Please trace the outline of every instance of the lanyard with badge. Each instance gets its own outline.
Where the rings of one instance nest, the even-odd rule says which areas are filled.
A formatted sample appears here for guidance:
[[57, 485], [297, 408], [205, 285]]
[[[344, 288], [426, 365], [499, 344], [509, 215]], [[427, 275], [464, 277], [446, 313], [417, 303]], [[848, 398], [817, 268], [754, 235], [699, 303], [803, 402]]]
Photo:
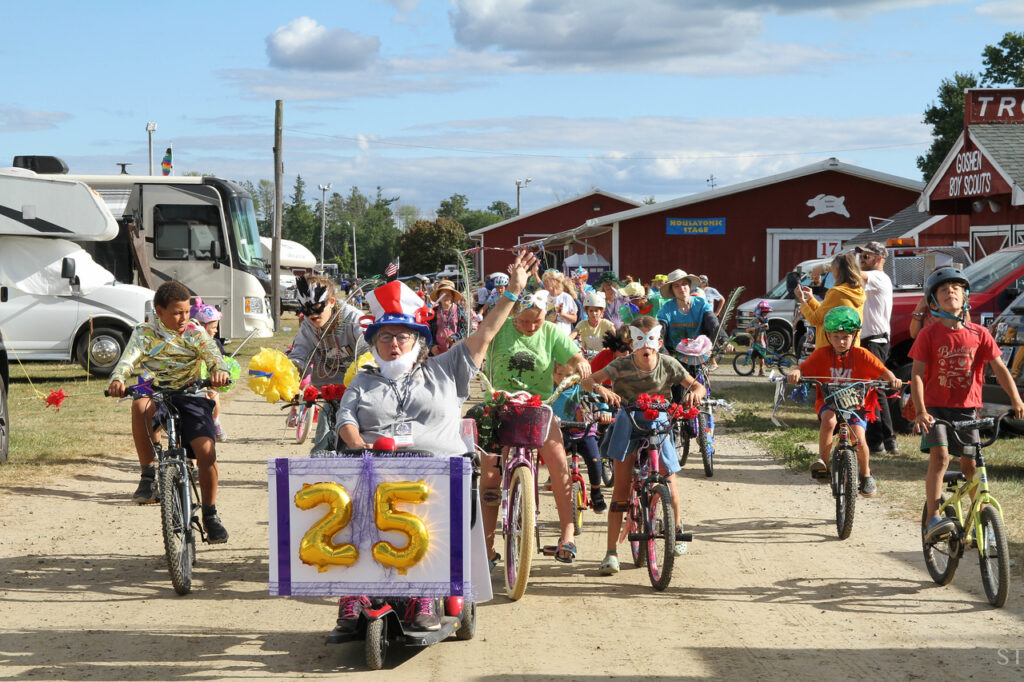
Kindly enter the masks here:
[[406, 408], [413, 389], [412, 381], [416, 373], [415, 369], [406, 375], [402, 392], [400, 392], [395, 382], [390, 379], [385, 378], [392, 391], [395, 395], [397, 407], [397, 419], [392, 425], [392, 436], [396, 447], [412, 447], [413, 443], [412, 422], [406, 419]]

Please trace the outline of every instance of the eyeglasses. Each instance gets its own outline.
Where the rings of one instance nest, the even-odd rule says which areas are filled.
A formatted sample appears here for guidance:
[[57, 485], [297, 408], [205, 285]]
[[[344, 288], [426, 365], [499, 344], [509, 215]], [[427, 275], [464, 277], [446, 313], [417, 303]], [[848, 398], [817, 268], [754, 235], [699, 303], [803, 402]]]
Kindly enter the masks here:
[[397, 340], [400, 345], [406, 345], [415, 339], [416, 334], [403, 332], [398, 334], [382, 333], [378, 335], [378, 340], [384, 344], [387, 345], [391, 344], [393, 340]]

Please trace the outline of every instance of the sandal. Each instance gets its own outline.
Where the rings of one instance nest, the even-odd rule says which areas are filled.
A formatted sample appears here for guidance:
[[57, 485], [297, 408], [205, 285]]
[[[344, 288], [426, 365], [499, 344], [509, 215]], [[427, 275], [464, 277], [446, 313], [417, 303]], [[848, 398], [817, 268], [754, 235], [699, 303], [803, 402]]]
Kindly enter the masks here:
[[498, 563], [501, 559], [501, 554], [496, 552], [492, 557], [488, 559], [489, 569], [489, 573], [493, 573], [493, 571]]
[[559, 545], [554, 556], [555, 560], [563, 563], [570, 564], [574, 562], [577, 551], [576, 545], [570, 540]]

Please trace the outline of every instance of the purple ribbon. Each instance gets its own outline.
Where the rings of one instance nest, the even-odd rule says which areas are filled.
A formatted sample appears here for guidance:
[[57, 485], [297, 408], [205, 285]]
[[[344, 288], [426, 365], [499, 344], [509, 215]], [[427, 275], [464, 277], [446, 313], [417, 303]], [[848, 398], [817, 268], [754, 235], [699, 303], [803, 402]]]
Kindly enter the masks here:
[[464, 596], [463, 558], [463, 527], [464, 521], [463, 498], [463, 471], [464, 459], [453, 457], [450, 460], [450, 492], [449, 496], [450, 516], [451, 547], [450, 556], [450, 595], [455, 596]]
[[288, 486], [289, 479], [288, 472], [289, 460], [285, 458], [276, 458], [275, 467], [278, 561], [278, 594], [284, 596], [291, 595], [290, 550], [290, 498]]

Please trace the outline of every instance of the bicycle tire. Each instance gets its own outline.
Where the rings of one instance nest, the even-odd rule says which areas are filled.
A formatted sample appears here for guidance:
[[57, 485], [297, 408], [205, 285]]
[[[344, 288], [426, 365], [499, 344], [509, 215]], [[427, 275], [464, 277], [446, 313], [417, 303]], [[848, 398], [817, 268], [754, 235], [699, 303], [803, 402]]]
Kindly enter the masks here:
[[714, 470], [713, 451], [707, 430], [707, 415], [702, 411], [697, 414], [697, 432], [696, 437], [702, 460], [705, 476], [711, 478], [714, 474]]
[[312, 428], [313, 421], [316, 410], [315, 406], [307, 406], [303, 405], [298, 408], [298, 412], [296, 416], [296, 435], [295, 440], [297, 444], [301, 444], [306, 441]]
[[582, 533], [583, 513], [586, 506], [585, 492], [582, 483], [578, 480], [573, 480], [572, 487], [571, 496], [574, 506], [574, 535], [579, 535]]
[[[671, 492], [667, 485], [660, 483], [652, 487], [645, 515], [645, 532], [650, 536], [645, 544], [648, 573], [653, 588], [658, 591], [666, 589], [671, 579], [674, 562], [675, 534], [675, 520]], [[659, 545], [661, 545], [661, 553], [659, 554]]]
[[190, 519], [185, 519], [183, 495], [190, 495], [188, 483], [177, 466], [170, 465], [165, 467], [161, 473], [160, 489], [161, 521], [165, 553], [172, 584], [176, 593], [180, 595], [189, 594], [192, 586], [192, 568], [195, 558], [194, 536], [190, 527]]
[[[962, 552], [962, 545], [959, 532], [950, 534], [945, 538], [938, 542], [930, 544], [924, 541], [925, 532], [930, 516], [925, 502], [922, 512], [921, 530], [924, 559], [929, 573], [935, 583], [942, 586], [947, 585], [951, 582], [956, 571]], [[945, 509], [945, 517], [956, 519], [956, 512], [951, 506]], [[940, 502], [940, 506], [946, 502], [947, 496], [943, 495]]]
[[615, 478], [614, 469], [614, 460], [609, 457], [602, 457], [601, 459], [602, 469], [601, 476], [604, 487], [613, 487]]
[[367, 624], [365, 639], [365, 654], [367, 666], [371, 669], [376, 670], [382, 669], [384, 664], [388, 647], [387, 617], [370, 620]]
[[[979, 562], [983, 586], [988, 600], [991, 605], [998, 608], [1005, 604], [1009, 590], [1010, 572], [1008, 542], [1004, 524], [1000, 511], [991, 504], [980, 510], [982, 537], [975, 539], [979, 549]], [[981, 552], [982, 542], [985, 549], [985, 557]]]
[[748, 351], [748, 352], [736, 355], [733, 359], [733, 367], [737, 374], [741, 376], [748, 376], [752, 374], [754, 370], [754, 363], [752, 357], [752, 353]]
[[690, 439], [687, 424], [684, 420], [678, 420], [674, 423], [672, 434], [679, 458], [680, 467], [685, 466], [688, 458], [689, 451]]
[[836, 523], [838, 538], [845, 540], [851, 535], [856, 510], [856, 501], [858, 494], [858, 468], [856, 454], [852, 448], [842, 447], [833, 452], [831, 464], [833, 471], [833, 492], [835, 496], [836, 508]]
[[[631, 495], [629, 503], [629, 510], [627, 511], [625, 520], [627, 529], [627, 534], [640, 532], [642, 525], [642, 511], [639, 497], [635, 485], [631, 491]], [[629, 541], [630, 549], [634, 565], [638, 568], [643, 566], [646, 560], [646, 555], [643, 551], [639, 541]]]
[[783, 371], [797, 367], [799, 362], [795, 355], [790, 353], [787, 353], [780, 356], [777, 356], [775, 364], [781, 372]]
[[535, 514], [534, 483], [533, 473], [525, 465], [515, 468], [511, 478], [508, 500], [508, 531], [505, 536], [506, 564], [505, 576], [506, 594], [511, 600], [519, 600], [524, 594], [527, 586], [533, 554]]

